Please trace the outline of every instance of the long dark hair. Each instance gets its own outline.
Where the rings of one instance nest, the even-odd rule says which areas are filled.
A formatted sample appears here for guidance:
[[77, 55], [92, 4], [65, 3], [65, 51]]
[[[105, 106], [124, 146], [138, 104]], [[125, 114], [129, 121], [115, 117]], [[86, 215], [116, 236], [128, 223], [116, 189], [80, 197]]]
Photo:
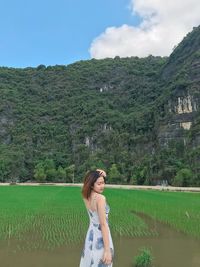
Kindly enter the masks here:
[[[101, 172], [94, 170], [96, 171], [91, 171], [87, 172], [84, 178], [82, 192], [82, 196], [87, 199], [89, 198], [91, 194], [92, 188], [94, 185], [94, 184], [101, 175], [102, 177]], [[105, 182], [105, 178], [103, 175], [104, 180]]]

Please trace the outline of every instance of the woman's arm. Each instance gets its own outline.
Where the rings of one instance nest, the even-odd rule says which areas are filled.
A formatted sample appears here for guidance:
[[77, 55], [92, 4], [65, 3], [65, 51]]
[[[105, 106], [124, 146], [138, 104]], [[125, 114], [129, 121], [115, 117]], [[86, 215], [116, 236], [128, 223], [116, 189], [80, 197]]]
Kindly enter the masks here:
[[110, 250], [109, 237], [109, 230], [108, 225], [106, 221], [106, 216], [105, 209], [106, 201], [105, 196], [101, 195], [100, 194], [97, 200], [97, 209], [99, 217], [103, 239], [104, 245], [104, 254], [103, 252], [102, 262], [107, 265], [111, 264], [112, 260], [112, 255]]
[[99, 171], [102, 176], [106, 177], [106, 172], [104, 170], [100, 169], [96, 169], [96, 171]]

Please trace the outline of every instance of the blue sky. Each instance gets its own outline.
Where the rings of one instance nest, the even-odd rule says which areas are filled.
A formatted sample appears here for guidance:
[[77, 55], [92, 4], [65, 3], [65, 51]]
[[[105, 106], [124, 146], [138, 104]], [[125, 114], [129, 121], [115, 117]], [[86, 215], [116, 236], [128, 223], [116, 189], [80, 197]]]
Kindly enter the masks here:
[[93, 40], [108, 27], [113, 26], [119, 26], [125, 23], [134, 25], [138, 24], [138, 17], [131, 15], [129, 7], [130, 0], [33, 0], [0, 0], [0, 66], [17, 67], [21, 67], [36, 66], [42, 64], [46, 65], [67, 64], [80, 60], [92, 58], [88, 51]]
[[120, 56], [120, 57], [135, 56], [144, 57], [149, 55], [162, 56], [169, 56], [173, 49], [193, 27], [200, 24], [200, 0], [171, 0], [167, 1], [159, 0], [0, 0], [0, 66], [19, 67], [37, 66], [41, 64], [47, 65], [66, 65], [76, 61], [94, 58], [100, 59], [101, 58]]

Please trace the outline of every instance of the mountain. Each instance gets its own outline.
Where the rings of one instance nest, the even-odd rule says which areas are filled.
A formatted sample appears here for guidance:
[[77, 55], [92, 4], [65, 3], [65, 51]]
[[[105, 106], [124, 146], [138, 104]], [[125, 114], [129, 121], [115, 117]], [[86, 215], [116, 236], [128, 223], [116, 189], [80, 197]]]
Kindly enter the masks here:
[[136, 57], [81, 61], [67, 66], [47, 66], [41, 65], [36, 68], [19, 69], [0, 67], [0, 88], [1, 92], [0, 107], [0, 181], [18, 180], [23, 181], [35, 179], [41, 181], [81, 181], [85, 171], [98, 167], [107, 169], [108, 175], [108, 182], [121, 183], [156, 184], [166, 179], [170, 184], [183, 185], [200, 185], [199, 167], [200, 155], [200, 116], [199, 112], [200, 98], [199, 80], [200, 76], [200, 27], [196, 27], [185, 37], [168, 58], [154, 57], [140, 58]]

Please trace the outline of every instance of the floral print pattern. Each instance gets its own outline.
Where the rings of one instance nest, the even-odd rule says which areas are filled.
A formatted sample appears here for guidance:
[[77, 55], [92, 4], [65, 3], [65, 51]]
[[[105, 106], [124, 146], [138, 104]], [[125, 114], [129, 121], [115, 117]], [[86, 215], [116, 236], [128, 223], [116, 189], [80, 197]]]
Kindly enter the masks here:
[[[112, 262], [110, 265], [103, 264], [102, 260], [104, 249], [104, 244], [101, 230], [101, 226], [99, 220], [98, 213], [95, 211], [88, 210], [89, 220], [90, 218], [90, 224], [86, 235], [84, 247], [81, 254], [81, 258], [79, 267], [111, 267], [113, 266]], [[107, 203], [105, 209], [106, 216], [106, 220], [108, 225], [109, 233], [110, 251], [111, 249], [112, 258], [114, 258], [114, 250], [113, 243], [109, 227], [108, 220], [108, 216], [110, 209], [109, 205]]]

